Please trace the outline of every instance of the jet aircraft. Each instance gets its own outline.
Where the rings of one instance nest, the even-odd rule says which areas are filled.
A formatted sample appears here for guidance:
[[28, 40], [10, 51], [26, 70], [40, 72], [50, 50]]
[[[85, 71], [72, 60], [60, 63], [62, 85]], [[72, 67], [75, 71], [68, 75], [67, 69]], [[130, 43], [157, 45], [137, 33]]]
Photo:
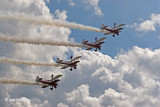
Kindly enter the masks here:
[[57, 78], [59, 78], [63, 75], [58, 75], [54, 77], [53, 73], [51, 76], [51, 79], [50, 80], [46, 80], [41, 78], [40, 79], [38, 75], [36, 78], [36, 82], [38, 83], [39, 82], [45, 85], [42, 86], [42, 88], [47, 88], [45, 87], [51, 86], [51, 88], [49, 89], [53, 90], [53, 86], [55, 88], [57, 88], [58, 82], [59, 81], [61, 81]]
[[102, 39], [97, 40], [97, 36], [95, 39], [95, 42], [88, 42], [88, 41], [84, 39], [82, 40], [82, 44], [90, 46], [91, 47], [86, 49], [86, 50], [90, 50], [94, 48], [96, 48], [95, 51], [97, 51], [97, 49], [101, 50], [101, 46], [104, 42], [101, 41], [107, 38], [106, 37], [100, 38]]
[[119, 35], [120, 30], [124, 29], [122, 28], [118, 28], [125, 25], [125, 24], [116, 25], [116, 23], [114, 23], [114, 27], [112, 28], [109, 27], [104, 25], [103, 23], [102, 26], [100, 29], [108, 31], [109, 32], [104, 34], [104, 35], [113, 34], [112, 36], [115, 37], [115, 34]]
[[76, 69], [77, 67], [77, 63], [81, 62], [76, 60], [80, 58], [83, 56], [79, 56], [72, 59], [72, 56], [71, 56], [69, 61], [65, 61], [61, 60], [58, 58], [57, 57], [56, 63], [63, 65], [62, 66], [61, 70], [62, 69], [66, 69], [65, 68], [71, 67], [70, 69], [72, 72], [72, 68]]

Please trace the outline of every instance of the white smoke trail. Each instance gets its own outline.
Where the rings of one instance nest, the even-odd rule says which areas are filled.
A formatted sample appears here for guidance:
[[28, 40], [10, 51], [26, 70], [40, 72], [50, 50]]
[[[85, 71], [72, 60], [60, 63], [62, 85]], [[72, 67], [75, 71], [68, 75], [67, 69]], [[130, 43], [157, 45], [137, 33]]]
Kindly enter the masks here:
[[46, 40], [39, 38], [29, 38], [19, 37], [11, 36], [13, 37], [9, 36], [5, 36], [1, 34], [0, 35], [0, 40], [5, 41], [10, 41], [16, 43], [24, 43], [31, 44], [35, 44], [40, 45], [38, 44], [45, 45], [59, 46], [63, 46], [76, 47], [80, 47], [89, 48], [91, 47], [86, 45], [75, 43], [61, 42], [60, 41]]
[[54, 19], [55, 20], [48, 20], [44, 19], [40, 18], [42, 19], [35, 17], [36, 18], [32, 17], [29, 17], [23, 14], [24, 15], [20, 14], [22, 15], [14, 14], [0, 14], [0, 20], [14, 20], [23, 22], [27, 22], [32, 24], [45, 25], [52, 26], [61, 27], [70, 28], [84, 30], [99, 32], [107, 33], [108, 34], [109, 32], [105, 30], [101, 30], [98, 28], [93, 27], [91, 26], [87, 26], [80, 24], [63, 21], [58, 20]]
[[10, 79], [6, 78], [0, 78], [0, 83], [7, 84], [16, 84], [29, 85], [37, 85], [44, 86], [42, 85], [44, 84], [35, 82], [23, 80]]
[[60, 64], [51, 63], [37, 62], [21, 61], [23, 60], [7, 59], [9, 58], [0, 57], [0, 62], [8, 63], [17, 64], [24, 64], [29, 65], [42, 66], [58, 66], [56, 67], [61, 66], [62, 68], [62, 65]]

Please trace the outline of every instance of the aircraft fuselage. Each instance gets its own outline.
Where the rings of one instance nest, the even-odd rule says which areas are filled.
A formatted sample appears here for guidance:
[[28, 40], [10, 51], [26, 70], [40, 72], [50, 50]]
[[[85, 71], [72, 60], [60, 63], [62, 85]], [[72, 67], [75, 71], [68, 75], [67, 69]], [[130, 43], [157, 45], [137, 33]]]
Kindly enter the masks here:
[[78, 62], [81, 62], [79, 61], [71, 62], [67, 61], [65, 62], [63, 61], [59, 64], [63, 64], [69, 66], [69, 67], [76, 66]]
[[115, 33], [115, 34], [119, 35], [119, 30], [110, 28], [107, 28], [106, 26], [105, 30], [106, 30], [113, 34]]
[[53, 81], [47, 80], [41, 80], [37, 81], [39, 82], [50, 85], [56, 85], [54, 84], [61, 80], [58, 79]]
[[103, 44], [105, 42], [100, 42], [97, 44], [95, 43], [86, 43], [84, 44], [92, 47], [99, 48], [101, 46], [99, 44]]

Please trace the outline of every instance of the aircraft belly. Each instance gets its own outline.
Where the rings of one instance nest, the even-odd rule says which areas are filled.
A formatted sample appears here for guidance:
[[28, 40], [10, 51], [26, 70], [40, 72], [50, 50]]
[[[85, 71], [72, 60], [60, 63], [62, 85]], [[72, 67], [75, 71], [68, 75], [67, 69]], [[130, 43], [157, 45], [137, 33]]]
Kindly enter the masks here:
[[41, 81], [41, 83], [46, 84], [50, 84], [52, 82], [45, 81]]

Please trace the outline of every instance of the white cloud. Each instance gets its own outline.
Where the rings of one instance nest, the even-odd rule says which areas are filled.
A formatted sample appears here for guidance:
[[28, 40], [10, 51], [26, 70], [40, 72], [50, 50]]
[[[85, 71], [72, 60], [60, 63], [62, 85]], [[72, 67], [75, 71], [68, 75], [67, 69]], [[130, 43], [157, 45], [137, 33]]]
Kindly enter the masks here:
[[[81, 52], [74, 51], [75, 55], [82, 55], [83, 57], [78, 67], [78, 70], [75, 75], [79, 75], [74, 78], [72, 74], [72, 81], [79, 81], [82, 85], [78, 85], [78, 88], [74, 88], [73, 90], [66, 92], [66, 100], [64, 103], [70, 106], [89, 106], [96, 105], [97, 107], [116, 106], [125, 107], [123, 106], [128, 106], [132, 107], [137, 106], [154, 106], [158, 107], [159, 103], [159, 94], [155, 94], [160, 92], [160, 85], [159, 76], [160, 76], [158, 63], [160, 63], [160, 59], [159, 55], [160, 53], [160, 49], [153, 51], [147, 48], [143, 49], [136, 46], [133, 49], [125, 53], [117, 55], [114, 59], [110, 58], [108, 55], [104, 55], [98, 52], [84, 51], [79, 51]], [[74, 85], [76, 84], [71, 84]]]
[[70, 107], [68, 105], [61, 103], [60, 103], [56, 106], [59, 107]]
[[46, 106], [49, 107], [50, 105], [48, 101], [46, 99], [44, 102], [40, 101], [37, 102], [36, 100], [32, 101], [32, 100], [25, 97], [20, 97], [22, 98], [15, 98], [17, 99], [11, 98], [8, 99], [11, 100], [7, 105], [11, 106], [22, 107], [34, 107], [32, 106], [37, 107], [42, 107]]
[[156, 31], [156, 28], [154, 28], [158, 25], [160, 25], [160, 14], [151, 14], [150, 19], [151, 20], [146, 20], [139, 24], [137, 23], [135, 23], [131, 26], [134, 27], [135, 27], [137, 31]]
[[67, 100], [71, 106], [72, 106], [79, 107], [77, 106], [83, 107], [81, 106], [86, 107], [91, 107], [95, 106], [96, 107], [100, 107], [100, 105], [98, 99], [93, 97], [90, 97], [89, 92], [89, 86], [87, 85], [82, 85], [78, 87], [77, 90], [74, 90], [70, 93], [66, 93], [67, 99]]
[[98, 15], [102, 16], [103, 14], [101, 11], [101, 10], [98, 5], [99, 1], [100, 0], [81, 0], [82, 2], [88, 5], [93, 7], [96, 15]]
[[126, 96], [122, 93], [117, 92], [114, 90], [110, 88], [106, 90], [105, 90], [104, 94], [101, 95], [97, 97], [91, 97], [89, 91], [89, 86], [87, 85], [82, 85], [77, 88], [78, 89], [71, 91], [73, 92], [67, 93], [66, 92], [67, 102], [68, 102], [70, 106], [83, 107], [98, 107], [115, 106], [125, 106], [129, 105], [126, 101], [127, 97], [128, 96]]
[[48, 3], [51, 1], [49, 0], [43, 0], [46, 1]]
[[75, 2], [72, 1], [74, 0], [69, 0], [69, 5], [73, 7], [75, 6]]
[[66, 20], [67, 18], [67, 14], [66, 16], [67, 12], [68, 11], [64, 10], [61, 12], [58, 10], [57, 10], [54, 12], [57, 19], [62, 20]]

